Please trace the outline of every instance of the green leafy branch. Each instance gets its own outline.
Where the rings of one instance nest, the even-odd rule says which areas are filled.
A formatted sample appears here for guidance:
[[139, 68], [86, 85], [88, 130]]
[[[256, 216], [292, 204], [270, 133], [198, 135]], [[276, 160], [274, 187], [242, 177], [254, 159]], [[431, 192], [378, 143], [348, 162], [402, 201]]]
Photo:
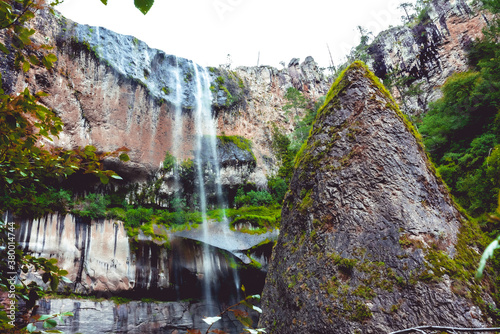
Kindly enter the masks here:
[[[147, 14], [153, 5], [154, 4], [154, 0], [134, 0], [134, 4], [136, 8], [140, 10], [144, 15]], [[108, 1], [109, 0], [101, 0], [101, 2], [105, 5], [107, 5]]]
[[74, 316], [73, 312], [64, 312], [59, 314], [45, 315], [39, 315], [34, 317], [36, 322], [42, 322], [44, 330], [39, 331], [34, 323], [29, 323], [26, 329], [29, 333], [65, 333], [62, 331], [54, 329], [57, 325], [57, 317], [61, 323], [64, 322], [64, 316]]

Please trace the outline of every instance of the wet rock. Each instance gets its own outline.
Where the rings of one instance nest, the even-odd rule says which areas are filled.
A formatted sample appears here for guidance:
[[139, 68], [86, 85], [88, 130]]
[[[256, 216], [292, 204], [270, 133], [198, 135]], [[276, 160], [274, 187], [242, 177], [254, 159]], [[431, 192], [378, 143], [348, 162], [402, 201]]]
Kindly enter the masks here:
[[[115, 220], [87, 220], [71, 215], [60, 215], [54, 214], [38, 219], [16, 219], [9, 217], [8, 221], [15, 221], [20, 227], [17, 236], [20, 247], [38, 257], [57, 259], [59, 267], [68, 271], [67, 277], [73, 282], [69, 284], [61, 282], [59, 291], [67, 293], [72, 292], [83, 294], [99, 294], [105, 296], [109, 294], [137, 294], [165, 298], [202, 298], [202, 288], [205, 283], [204, 242], [205, 238], [201, 227], [188, 230], [169, 233], [161, 231], [168, 241], [155, 240], [141, 233], [134, 240], [128, 237], [123, 222]], [[238, 275], [236, 263], [240, 263], [247, 277], [240, 280], [245, 281], [255, 275], [261, 277], [260, 286], [254, 289], [252, 293], [259, 293], [263, 283], [263, 277], [260, 268], [251, 271], [245, 266], [251, 262], [246, 251], [266, 240], [275, 240], [279, 231], [272, 231], [259, 235], [252, 235], [230, 231], [228, 223], [214, 222], [209, 223], [210, 238], [207, 242], [210, 254], [208, 267], [213, 268], [210, 283], [224, 301], [238, 290], [234, 283]], [[30, 272], [26, 276], [27, 281], [35, 281], [42, 286], [46, 286], [39, 273]], [[270, 248], [267, 253], [260, 251], [258, 256], [265, 266], [270, 256]], [[155, 231], [160, 235], [160, 228], [155, 227]]]
[[[146, 334], [186, 334], [188, 329], [205, 329], [209, 326], [202, 319], [208, 315], [214, 316], [212, 308], [204, 303], [184, 301], [180, 302], [154, 302], [132, 301], [122, 304], [116, 304], [112, 301], [107, 300], [97, 301], [81, 299], [41, 299], [38, 304], [37, 314], [50, 314], [66, 312], [72, 312], [74, 316], [63, 317], [63, 323], [58, 324], [57, 329], [69, 334], [78, 333], [92, 334], [113, 333]], [[225, 317], [220, 321], [225, 330], [231, 334], [241, 333], [242, 327], [234, 318]]]
[[359, 63], [353, 63], [331, 91], [327, 104], [319, 113], [305, 148], [299, 155], [289, 191], [284, 202], [279, 239], [275, 247], [263, 294], [263, 313], [260, 326], [267, 328], [269, 333], [383, 333], [423, 324], [433, 324], [471, 327], [484, 325], [481, 319], [471, 315], [481, 313], [464, 294], [458, 293], [445, 278], [436, 282], [419, 278], [429, 264], [426, 254], [432, 248], [442, 250], [444, 256], [455, 257], [459, 230], [463, 220], [442, 183], [437, 179], [421, 145], [417, 141], [391, 98], [372, 73]]

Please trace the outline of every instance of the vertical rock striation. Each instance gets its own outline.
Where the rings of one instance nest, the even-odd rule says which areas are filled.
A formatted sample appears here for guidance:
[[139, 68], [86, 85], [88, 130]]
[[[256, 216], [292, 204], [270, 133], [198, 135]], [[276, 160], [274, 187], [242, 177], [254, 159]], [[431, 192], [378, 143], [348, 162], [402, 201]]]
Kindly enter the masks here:
[[379, 34], [367, 50], [370, 59], [367, 63], [378, 77], [384, 79], [393, 77], [393, 87], [392, 92], [405, 112], [409, 114], [427, 112], [428, 103], [434, 101], [440, 97], [439, 88], [449, 76], [456, 72], [468, 71], [467, 52], [474, 40], [482, 37], [482, 30], [488, 23], [489, 14], [480, 12], [473, 0], [455, 0], [451, 1], [433, 0], [428, 3], [426, 8], [420, 15], [417, 22], [398, 27], [394, 27]]
[[328, 94], [327, 101], [319, 113], [308, 140], [297, 157], [296, 168], [283, 208], [280, 235], [275, 247], [263, 294], [261, 326], [267, 328], [269, 333], [387, 333], [393, 330], [424, 324], [456, 325], [473, 327], [481, 325], [481, 311], [452, 287], [454, 281], [445, 274], [435, 281], [428, 278], [441, 270], [428, 259], [429, 249], [434, 250], [444, 258], [456, 256], [462, 217], [455, 208], [443, 184], [436, 179], [427, 157], [389, 94], [370, 71], [361, 63], [354, 63], [341, 75]]

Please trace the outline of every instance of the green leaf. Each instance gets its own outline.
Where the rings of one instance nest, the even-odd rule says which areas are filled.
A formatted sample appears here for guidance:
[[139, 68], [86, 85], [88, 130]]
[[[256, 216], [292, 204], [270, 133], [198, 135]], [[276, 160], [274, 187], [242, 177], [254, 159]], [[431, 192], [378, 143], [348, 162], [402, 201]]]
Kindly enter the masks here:
[[66, 316], [74, 316], [74, 313], [72, 312], [68, 312], [70, 311], [61, 313], [61, 315]]
[[0, 51], [1, 51], [6, 54], [10, 54], [9, 50], [6, 48], [4, 44], [0, 43]]
[[61, 276], [61, 280], [66, 283], [73, 283], [71, 280], [64, 276]]
[[497, 237], [485, 250], [480, 260], [479, 267], [477, 271], [475, 276], [478, 280], [482, 278], [484, 269], [486, 265], [487, 260], [491, 257], [492, 257], [495, 250], [499, 248], [500, 248], [499, 243], [500, 237]]
[[30, 67], [30, 63], [26, 61], [25, 63], [24, 61], [22, 68], [25, 73], [29, 71]]
[[124, 162], [130, 161], [130, 160], [129, 156], [125, 153], [121, 153], [123, 154], [120, 154], [119, 159]]
[[56, 276], [52, 276], [52, 280], [51, 281], [50, 286], [52, 290], [52, 291], [56, 291], [59, 283], [59, 278]]
[[99, 175], [99, 176], [101, 183], [106, 184], [108, 184], [109, 180], [109, 179], [106, 175], [102, 174]]
[[258, 313], [262, 313], [262, 309], [254, 305], [252, 306], [253, 310], [257, 311]]
[[256, 295], [252, 295], [247, 297], [246, 299], [253, 299], [260, 300], [261, 298], [261, 296], [257, 294]]
[[50, 61], [52, 62], [56, 62], [58, 60], [57, 56], [56, 56], [53, 54], [49, 54], [44, 57], [46, 58]]
[[150, 10], [154, 3], [154, 0], [134, 0], [135, 7], [139, 9], [144, 15]]
[[8, 184], [12, 184], [13, 182], [13, 180], [9, 178], [6, 178], [6, 180]]
[[29, 58], [29, 62], [30, 60], [31, 64], [35, 65], [39, 65], [39, 59], [34, 55], [30, 55]]
[[42, 60], [43, 65], [48, 69], [50, 69], [53, 67], [53, 63], [58, 60], [56, 56], [52, 54], [47, 54], [49, 55], [44, 56]]
[[41, 317], [37, 320], [42, 321], [53, 318], [53, 316], [51, 315], [41, 315]]
[[43, 327], [47, 329], [50, 328], [55, 328], [53, 327], [57, 326], [57, 321], [52, 319], [49, 319], [45, 321], [44, 320]]
[[30, 323], [26, 328], [30, 334], [31, 333], [33, 332], [37, 329], [36, 326], [32, 323]]
[[47, 330], [43, 332], [48, 333], [65, 333], [59, 330]]
[[105, 5], [107, 5], [107, 0], [101, 0], [101, 2]]

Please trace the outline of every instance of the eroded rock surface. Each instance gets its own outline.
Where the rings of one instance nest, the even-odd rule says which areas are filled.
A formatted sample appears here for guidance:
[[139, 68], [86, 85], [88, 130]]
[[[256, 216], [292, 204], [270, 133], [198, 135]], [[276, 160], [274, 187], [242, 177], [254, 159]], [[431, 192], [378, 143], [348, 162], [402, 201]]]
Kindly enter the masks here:
[[[63, 317], [63, 322], [58, 324], [57, 328], [69, 334], [78, 333], [92, 334], [113, 333], [144, 334], [186, 334], [188, 329], [205, 329], [209, 326], [202, 319], [212, 312], [207, 305], [199, 302], [182, 301], [176, 302], [154, 302], [134, 301], [118, 305], [112, 301], [106, 300], [97, 301], [81, 299], [41, 299], [39, 303], [37, 314], [50, 314], [66, 312], [72, 312], [75, 316]], [[242, 325], [232, 316], [221, 319], [220, 324], [228, 333], [233, 334], [241, 333]]]
[[[50, 95], [42, 99], [43, 103], [54, 110], [64, 123], [64, 131], [54, 141], [45, 143], [71, 149], [77, 146], [93, 145], [100, 151], [113, 151], [122, 147], [130, 149], [131, 162], [126, 164], [116, 161], [108, 163], [128, 182], [145, 182], [153, 178], [167, 151], [175, 154], [179, 160], [193, 158], [196, 139], [193, 111], [196, 103], [195, 67], [200, 66], [190, 60], [166, 54], [160, 50], [153, 49], [134, 37], [121, 35], [104, 28], [80, 25], [65, 18], [58, 13], [54, 15], [46, 11], [40, 11], [33, 22], [38, 32], [32, 37], [36, 43], [54, 46], [52, 52], [59, 58], [52, 70], [48, 71], [42, 66], [33, 66], [26, 74], [14, 68], [12, 58], [0, 59], [0, 66], [5, 91], [14, 94], [28, 87], [32, 91], [45, 91]], [[210, 68], [209, 72], [211, 87], [213, 113], [217, 120], [217, 133], [242, 136], [252, 141], [257, 167], [248, 174], [242, 175], [239, 179], [265, 185], [267, 174], [275, 169], [278, 164], [271, 149], [271, 131], [273, 124], [283, 127], [285, 132], [292, 132], [294, 122], [286, 118], [282, 108], [286, 101], [284, 97], [287, 88], [294, 86], [314, 101], [325, 94], [329, 85], [314, 60], [309, 56], [303, 63], [298, 61], [289, 67], [279, 70], [265, 66], [233, 69], [223, 68]], [[175, 116], [177, 104], [182, 108], [180, 120]], [[181, 137], [179, 147], [175, 147], [175, 136]], [[180, 123], [182, 127], [180, 131], [175, 129]]]
[[478, 5], [472, 0], [458, 0], [450, 1], [436, 0], [429, 2], [428, 9], [422, 17], [422, 21], [415, 24], [391, 28], [379, 34], [367, 50], [370, 57], [368, 64], [378, 77], [384, 79], [388, 76], [394, 76], [392, 84], [392, 92], [399, 103], [404, 112], [410, 114], [426, 112], [428, 108], [428, 103], [437, 99], [442, 95], [439, 88], [452, 73], [467, 71], [468, 67], [467, 52], [474, 41], [482, 36], [482, 29], [487, 25], [490, 14], [479, 11]]
[[[158, 294], [158, 299], [199, 298], [202, 294], [202, 289], [205, 278], [204, 238], [201, 227], [177, 232], [166, 231], [164, 227], [155, 226], [155, 232], [165, 236], [164, 240], [154, 239], [141, 233], [133, 239], [128, 236], [122, 221], [108, 219], [93, 220], [76, 217], [70, 214], [64, 215], [52, 214], [39, 219], [25, 219], [6, 217], [8, 221], [15, 221], [20, 227], [17, 236], [20, 247], [38, 257], [55, 258], [60, 268], [68, 271], [68, 277], [73, 283], [60, 285], [59, 292], [73, 292], [86, 295], [93, 294]], [[266, 240], [275, 240], [279, 231], [272, 231], [259, 235], [252, 235], [230, 230], [228, 223], [212, 221], [209, 223], [210, 239], [206, 242], [210, 248], [209, 267], [215, 269], [210, 277], [212, 285], [218, 289], [222, 300], [232, 293], [238, 294], [234, 284], [236, 278], [257, 294], [262, 288], [265, 274], [262, 270], [245, 267], [251, 262], [248, 252], [254, 247]], [[256, 254], [255, 259], [266, 266], [270, 256], [270, 249]], [[45, 286], [39, 273], [29, 272], [26, 278]]]
[[263, 314], [260, 325], [268, 329], [270, 333], [384, 333], [417, 325], [434, 324], [470, 327], [482, 325], [481, 312], [471, 301], [456, 293], [452, 286], [454, 281], [445, 275], [434, 282], [424, 281], [418, 277], [428, 268], [427, 251], [432, 248], [441, 250], [444, 256], [454, 257], [462, 218], [454, 206], [444, 186], [435, 177], [425, 154], [389, 95], [362, 63], [353, 63], [328, 94], [326, 106], [320, 111], [305, 148], [299, 153], [290, 191], [285, 198], [279, 239], [274, 251], [263, 294]]

